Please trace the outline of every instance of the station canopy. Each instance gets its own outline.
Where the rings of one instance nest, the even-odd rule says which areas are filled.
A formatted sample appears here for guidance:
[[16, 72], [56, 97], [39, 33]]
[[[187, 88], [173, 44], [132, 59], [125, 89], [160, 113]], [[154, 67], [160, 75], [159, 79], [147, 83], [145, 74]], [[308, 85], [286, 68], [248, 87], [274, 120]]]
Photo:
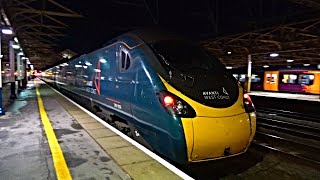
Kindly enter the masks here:
[[[225, 65], [233, 68], [247, 66], [248, 60], [248, 55], [251, 55], [253, 67], [261, 67], [265, 65], [289, 65], [294, 64], [299, 65], [316, 64], [320, 64], [320, 18], [316, 18], [288, 24], [258, 30], [250, 32], [220, 37], [206, 38], [200, 43], [218, 57]], [[1, 8], [1, 25], [11, 25], [25, 54], [36, 69], [41, 69], [57, 63], [62, 57], [58, 50], [61, 43], [61, 39], [66, 35], [66, 31], [69, 27], [68, 23], [70, 19], [82, 17], [81, 15], [54, 0], [8, 0], [4, 1], [0, 1]], [[288, 1], [315, 9], [320, 9], [320, 3], [313, 0], [304, 1], [298, 0], [288, 0]], [[8, 36], [2, 36], [2, 48], [4, 56], [4, 61], [8, 60]], [[135, 2], [140, 2], [138, 8], [146, 6], [149, 11], [151, 10], [147, 5], [146, 1], [134, 1]], [[159, 17], [154, 16], [150, 13], [154, 23], [159, 23]], [[128, 4], [121, 1], [113, 1], [124, 6]], [[271, 57], [272, 52], [273, 55], [278, 54], [278, 56]], [[155, 14], [159, 15], [158, 10]]]
[[251, 32], [245, 33], [222, 37], [213, 38], [202, 41], [202, 45], [214, 54], [227, 66], [234, 68], [247, 66], [248, 62], [248, 55], [251, 55], [252, 63], [252, 67], [261, 67], [265, 65], [272, 65], [277, 66], [281, 65], [288, 66], [292, 64], [304, 66], [311, 64], [320, 64], [320, 18], [294, 23], [259, 30]]
[[[1, 1], [1, 25], [11, 26], [14, 32], [13, 36], [17, 37], [18, 42], [23, 52], [37, 70], [53, 64], [60, 60], [61, 56], [57, 51], [62, 37], [66, 36], [65, 31], [69, 27], [66, 21], [71, 18], [77, 18], [82, 17], [81, 15], [54, 0], [10, 0], [6, 1]], [[4, 56], [3, 60], [8, 62], [8, 40], [14, 38], [9, 36], [2, 36], [2, 53]]]

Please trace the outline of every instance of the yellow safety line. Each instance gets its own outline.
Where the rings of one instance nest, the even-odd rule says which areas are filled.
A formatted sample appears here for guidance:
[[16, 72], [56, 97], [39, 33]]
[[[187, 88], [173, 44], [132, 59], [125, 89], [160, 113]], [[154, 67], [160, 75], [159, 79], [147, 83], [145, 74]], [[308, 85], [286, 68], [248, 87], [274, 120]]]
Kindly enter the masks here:
[[36, 87], [36, 91], [39, 109], [40, 114], [41, 118], [45, 131], [49, 144], [49, 145], [53, 159], [53, 161], [57, 177], [58, 180], [72, 180], [72, 178], [65, 160], [61, 149], [53, 129], [46, 112], [40, 94], [38, 87]]

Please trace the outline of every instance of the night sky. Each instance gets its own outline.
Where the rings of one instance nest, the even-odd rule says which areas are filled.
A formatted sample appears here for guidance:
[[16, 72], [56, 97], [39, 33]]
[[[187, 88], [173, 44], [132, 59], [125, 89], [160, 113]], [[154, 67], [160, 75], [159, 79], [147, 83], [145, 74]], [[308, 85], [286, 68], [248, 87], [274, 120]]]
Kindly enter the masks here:
[[[159, 0], [159, 18], [156, 23], [144, 5], [144, 0], [88, 0], [84, 1], [74, 0], [58, 1], [62, 4], [84, 16], [83, 18], [74, 18], [63, 20], [71, 26], [65, 32], [68, 36], [61, 40], [61, 51], [68, 48], [80, 54], [88, 52], [101, 47], [108, 40], [127, 31], [138, 28], [155, 26], [164, 27], [198, 40], [210, 37], [220, 36], [251, 31], [262, 28], [301, 20], [315, 16], [319, 14], [313, 9], [296, 4], [286, 0], [203, 0], [199, 1], [169, 0]], [[156, 9], [156, 5], [153, 0], [146, 0], [153, 14], [157, 14]]]

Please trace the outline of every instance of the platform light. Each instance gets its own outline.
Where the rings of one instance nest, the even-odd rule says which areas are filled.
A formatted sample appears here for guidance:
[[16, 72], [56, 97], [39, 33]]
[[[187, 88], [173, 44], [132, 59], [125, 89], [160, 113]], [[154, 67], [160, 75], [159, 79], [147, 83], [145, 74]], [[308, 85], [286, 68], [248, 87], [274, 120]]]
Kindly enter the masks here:
[[228, 51], [227, 54], [230, 55], [233, 53], [230, 51]]
[[18, 39], [16, 38], [18, 37], [14, 37], [14, 41], [17, 43], [19, 43]]
[[266, 68], [270, 67], [267, 65], [262, 66], [265, 68]]
[[320, 64], [319, 65], [318, 63], [317, 68], [320, 69]]
[[11, 28], [2, 28], [2, 30], [1, 30], [3, 34], [9, 35], [13, 34], [13, 32]]
[[20, 47], [19, 45], [15, 44], [14, 45], [13, 43], [12, 48], [17, 49], [21, 48]]
[[271, 52], [270, 57], [278, 57], [280, 55], [277, 53], [272, 53]]
[[226, 69], [232, 69], [232, 66], [226, 66]]
[[102, 63], [106, 63], [107, 62], [106, 59], [102, 58], [98, 60]]
[[310, 64], [303, 64], [303, 66], [310, 66]]
[[288, 59], [287, 62], [290, 62], [288, 63], [295, 61], [291, 59]]

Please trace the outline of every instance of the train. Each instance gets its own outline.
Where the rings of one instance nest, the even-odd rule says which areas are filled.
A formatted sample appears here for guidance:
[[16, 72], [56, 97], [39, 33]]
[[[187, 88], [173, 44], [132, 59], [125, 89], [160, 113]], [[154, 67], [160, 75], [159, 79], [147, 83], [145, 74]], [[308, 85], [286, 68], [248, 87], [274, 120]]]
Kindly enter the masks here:
[[270, 91], [289, 92], [299, 93], [316, 94], [320, 94], [320, 71], [318, 70], [280, 70], [278, 71], [265, 71], [264, 74], [264, 82], [263, 84], [264, 90]]
[[[292, 93], [315, 94], [320, 94], [320, 70], [308, 69], [300, 69], [286, 69], [261, 71], [256, 73], [252, 75], [251, 86], [251, 90], [263, 91], [286, 92]], [[244, 84], [246, 74], [240, 73], [242, 74], [233, 73], [234, 77], [236, 77], [241, 84]]]
[[142, 30], [138, 30], [125, 33], [111, 40], [102, 48], [90, 53], [79, 56], [54, 66], [44, 71], [42, 79], [46, 82], [101, 115], [105, 120], [130, 136], [138, 142], [173, 163], [184, 164], [214, 160], [238, 155], [246, 152], [252, 141], [256, 130], [256, 115], [255, 108], [248, 94], [244, 93], [243, 89], [234, 77], [229, 73], [220, 61], [198, 45], [171, 33]]

